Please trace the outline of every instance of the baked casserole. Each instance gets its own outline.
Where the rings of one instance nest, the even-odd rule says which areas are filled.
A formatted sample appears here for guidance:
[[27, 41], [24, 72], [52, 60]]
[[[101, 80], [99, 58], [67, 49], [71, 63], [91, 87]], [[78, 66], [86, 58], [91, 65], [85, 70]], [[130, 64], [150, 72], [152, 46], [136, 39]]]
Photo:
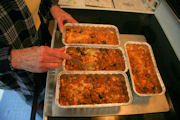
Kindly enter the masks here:
[[117, 34], [115, 29], [113, 28], [105, 27], [101, 27], [85, 26], [67, 26], [65, 30], [65, 37], [64, 39], [65, 43], [70, 44], [95, 44], [112, 45], [117, 45], [119, 44]]
[[107, 70], [115, 70], [124, 71], [126, 67], [124, 58], [123, 53], [121, 50], [122, 49], [103, 48], [95, 48], [77, 47], [69, 47], [66, 49], [66, 53], [72, 56], [72, 58], [74, 58], [80, 61], [84, 64], [76, 63], [70, 60], [66, 60], [65, 65], [65, 69], [68, 70], [74, 70], [72, 71], [79, 70], [88, 70], [92, 71]]
[[121, 74], [62, 74], [59, 79], [59, 104], [63, 106], [70, 105], [78, 105], [97, 104], [116, 103], [125, 103], [129, 102], [130, 98], [129, 98], [126, 84], [125, 77]]
[[147, 45], [143, 44], [128, 44], [126, 45], [126, 49], [128, 56], [129, 60], [132, 74], [135, 88], [138, 93], [143, 94], [157, 94], [162, 92], [162, 88], [160, 82], [156, 73], [155, 66], [154, 66], [150, 51]]

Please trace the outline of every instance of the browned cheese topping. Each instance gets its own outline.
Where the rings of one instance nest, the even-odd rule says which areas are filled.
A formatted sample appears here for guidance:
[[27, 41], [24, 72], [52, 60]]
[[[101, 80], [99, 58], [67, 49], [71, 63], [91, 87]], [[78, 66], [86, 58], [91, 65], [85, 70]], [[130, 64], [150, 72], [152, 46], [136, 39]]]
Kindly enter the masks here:
[[90, 104], [94, 104], [113, 103], [127, 103], [129, 100], [129, 98], [126, 85], [124, 76], [120, 74], [114, 75], [106, 74], [94, 74], [96, 75], [91, 74], [87, 75], [75, 74], [64, 74], [60, 77], [59, 100], [60, 105], [73, 105]]
[[67, 70], [94, 70], [92, 71], [99, 70], [117, 70], [124, 71], [125, 69], [125, 62], [123, 56], [122, 51], [118, 49], [112, 49], [94, 48], [88, 48], [72, 47], [68, 47], [66, 53], [67, 53], [73, 57], [73, 58], [77, 59], [83, 63], [84, 64], [78, 63], [76, 63], [70, 60], [67, 60], [65, 64], [66, 71]]
[[65, 41], [67, 43], [71, 43], [76, 44], [74, 43], [89, 44], [101, 44], [114, 45], [118, 45], [118, 40], [117, 35], [114, 29], [112, 28], [103, 28], [89, 27], [85, 27], [79, 26], [77, 27], [68, 27], [66, 28]]
[[135, 86], [135, 88], [138, 93], [145, 94], [161, 93], [162, 91], [162, 89], [155, 70], [153, 62], [151, 57], [150, 52], [147, 46], [145, 45], [131, 44], [127, 44], [126, 48], [127, 50], [128, 56], [130, 61], [130, 65], [132, 69], [133, 78]]

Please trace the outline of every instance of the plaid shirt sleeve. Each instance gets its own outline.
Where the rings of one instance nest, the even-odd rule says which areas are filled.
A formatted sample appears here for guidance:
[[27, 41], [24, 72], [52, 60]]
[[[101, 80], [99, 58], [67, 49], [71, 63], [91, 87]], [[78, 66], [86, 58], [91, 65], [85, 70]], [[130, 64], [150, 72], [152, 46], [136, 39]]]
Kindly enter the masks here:
[[38, 35], [36, 30], [35, 29], [33, 20], [31, 15], [26, 5], [23, 0], [1, 0], [0, 3], [0, 62], [0, 68], [1, 66], [0, 73], [2, 73], [7, 72], [11, 70], [9, 64], [9, 62], [8, 57], [11, 49], [20, 49], [37, 45], [36, 43], [38, 39]]
[[1, 48], [0, 49], [0, 68], [1, 66], [0, 70], [0, 74], [5, 73], [12, 70], [11, 69], [10, 63], [8, 57], [9, 59], [9, 55], [10, 47], [3, 47]]
[[39, 46], [40, 44], [39, 40], [38, 39], [38, 34], [35, 28], [33, 18], [28, 9], [24, 1], [25, 0], [0, 0], [0, 88], [7, 89], [13, 89], [20, 92], [24, 95], [32, 95], [33, 93], [33, 88], [34, 84], [33, 79], [33, 73], [28, 72], [23, 70], [17, 70], [13, 71], [10, 69], [8, 57], [10, 54], [11, 49], [21, 49], [34, 46]]

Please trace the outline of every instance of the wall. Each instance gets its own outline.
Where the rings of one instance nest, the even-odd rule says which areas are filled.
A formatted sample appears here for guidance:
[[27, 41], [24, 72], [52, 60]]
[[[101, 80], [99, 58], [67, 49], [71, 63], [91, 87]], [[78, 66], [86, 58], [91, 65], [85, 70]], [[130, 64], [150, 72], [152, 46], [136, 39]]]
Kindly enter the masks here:
[[155, 13], [155, 15], [164, 32], [176, 54], [177, 58], [178, 56], [179, 62], [180, 60], [180, 20], [178, 21], [174, 14], [166, 2], [167, 1], [162, 0], [162, 2], [158, 8], [157, 9]]

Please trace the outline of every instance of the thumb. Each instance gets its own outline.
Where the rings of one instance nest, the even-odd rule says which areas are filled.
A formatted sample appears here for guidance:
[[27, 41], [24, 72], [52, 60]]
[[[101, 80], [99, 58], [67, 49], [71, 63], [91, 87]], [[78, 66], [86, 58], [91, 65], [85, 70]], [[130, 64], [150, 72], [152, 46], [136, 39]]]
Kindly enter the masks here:
[[71, 20], [70, 18], [69, 22], [74, 23], [78, 23], [78, 21], [77, 21], [73, 18], [71, 16]]
[[65, 47], [61, 47], [63, 48], [59, 48], [59, 50], [60, 52], [64, 52], [65, 51]]
[[58, 25], [61, 33], [65, 32], [64, 31], [64, 26], [62, 22], [60, 22], [62, 21], [58, 22]]

